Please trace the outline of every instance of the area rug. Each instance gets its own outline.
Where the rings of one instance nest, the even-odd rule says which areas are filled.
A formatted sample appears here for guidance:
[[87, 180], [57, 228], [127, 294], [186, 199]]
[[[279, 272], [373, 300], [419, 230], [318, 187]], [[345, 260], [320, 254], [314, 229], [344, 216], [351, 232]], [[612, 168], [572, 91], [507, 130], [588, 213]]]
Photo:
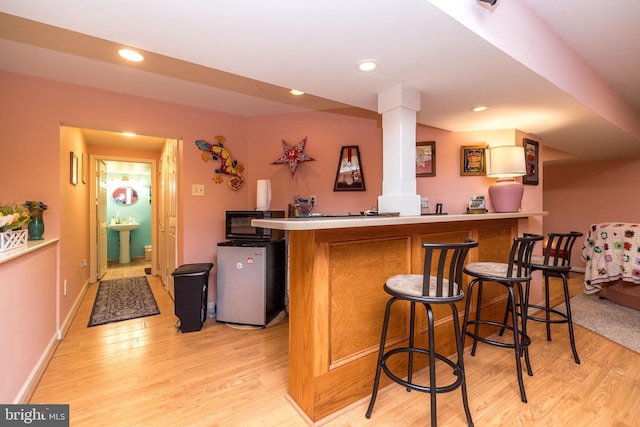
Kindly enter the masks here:
[[[596, 295], [579, 294], [570, 299], [572, 315], [574, 323], [584, 327], [600, 335], [635, 351], [640, 353], [640, 311], [611, 302]], [[563, 303], [559, 306], [555, 308], [564, 313], [565, 312]]]
[[88, 325], [89, 327], [160, 314], [157, 303], [150, 288], [146, 276], [102, 281], [101, 280]]

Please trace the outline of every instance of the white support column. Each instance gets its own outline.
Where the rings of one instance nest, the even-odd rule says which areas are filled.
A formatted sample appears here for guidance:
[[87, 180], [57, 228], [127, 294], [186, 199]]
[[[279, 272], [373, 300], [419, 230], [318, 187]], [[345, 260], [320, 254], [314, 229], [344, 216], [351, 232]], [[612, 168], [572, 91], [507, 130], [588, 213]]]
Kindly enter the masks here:
[[378, 197], [378, 212], [400, 212], [400, 216], [420, 215], [420, 196], [416, 194], [416, 116], [420, 108], [420, 92], [399, 84], [378, 95], [378, 112], [382, 115], [383, 137], [383, 194]]

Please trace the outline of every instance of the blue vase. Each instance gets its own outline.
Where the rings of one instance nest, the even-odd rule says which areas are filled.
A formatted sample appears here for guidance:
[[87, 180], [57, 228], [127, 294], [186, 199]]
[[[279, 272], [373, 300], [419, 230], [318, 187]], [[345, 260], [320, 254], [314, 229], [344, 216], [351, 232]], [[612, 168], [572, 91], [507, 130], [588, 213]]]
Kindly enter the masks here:
[[31, 209], [30, 212], [31, 216], [31, 220], [28, 224], [28, 240], [43, 240], [44, 224], [42, 216], [43, 210], [41, 209]]

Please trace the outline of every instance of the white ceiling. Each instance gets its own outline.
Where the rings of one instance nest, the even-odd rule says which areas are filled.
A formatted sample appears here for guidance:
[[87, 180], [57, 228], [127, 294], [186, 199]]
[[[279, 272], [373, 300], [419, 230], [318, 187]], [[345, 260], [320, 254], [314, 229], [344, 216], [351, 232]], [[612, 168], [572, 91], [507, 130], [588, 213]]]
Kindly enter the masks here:
[[[116, 2], [106, 0], [0, 1], [0, 69], [246, 116], [292, 112], [312, 109], [373, 116], [377, 113], [377, 95], [399, 83], [420, 91], [422, 104], [417, 120], [422, 124], [452, 131], [518, 129], [538, 137], [548, 146], [583, 160], [640, 156], [640, 24], [640, 2], [633, 0], [499, 0], [494, 7], [477, 0], [331, 0], [317, 1], [281, 0], [263, 1], [183, 0], [178, 3], [147, 0]], [[140, 65], [126, 64], [113, 53], [121, 45], [143, 50], [146, 60]], [[369, 75], [356, 72], [356, 63], [370, 57], [379, 63], [379, 69]], [[484, 113], [470, 113], [470, 108], [483, 103], [491, 107]], [[284, 90], [292, 87], [308, 93], [295, 99]]]

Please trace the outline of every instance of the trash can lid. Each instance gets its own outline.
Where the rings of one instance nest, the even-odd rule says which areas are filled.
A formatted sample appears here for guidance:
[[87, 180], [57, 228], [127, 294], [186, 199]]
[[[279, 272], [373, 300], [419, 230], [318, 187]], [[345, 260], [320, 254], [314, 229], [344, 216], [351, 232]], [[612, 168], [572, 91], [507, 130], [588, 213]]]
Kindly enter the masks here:
[[180, 276], [197, 275], [208, 274], [212, 267], [213, 267], [213, 263], [199, 263], [197, 264], [186, 264], [179, 267], [172, 272], [172, 276]]

